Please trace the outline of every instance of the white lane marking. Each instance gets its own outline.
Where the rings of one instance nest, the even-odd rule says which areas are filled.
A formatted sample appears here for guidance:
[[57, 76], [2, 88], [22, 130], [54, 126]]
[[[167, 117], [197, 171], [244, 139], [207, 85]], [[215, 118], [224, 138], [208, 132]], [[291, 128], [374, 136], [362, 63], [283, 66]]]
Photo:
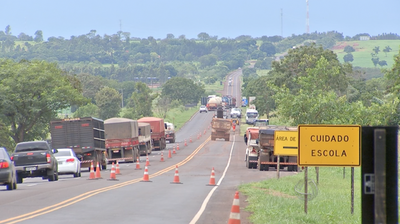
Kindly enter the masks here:
[[224, 178], [227, 171], [230, 165], [231, 160], [235, 142], [235, 136], [233, 136], [233, 142], [230, 153], [229, 159], [226, 166], [224, 171], [216, 186], [213, 187], [203, 202], [200, 209], [194, 217], [189, 224], [194, 224], [198, 221], [205, 209], [210, 199], [214, 192], [218, 187], [221, 183]]
[[29, 187], [37, 185], [38, 184], [28, 184], [30, 185], [25, 185]]

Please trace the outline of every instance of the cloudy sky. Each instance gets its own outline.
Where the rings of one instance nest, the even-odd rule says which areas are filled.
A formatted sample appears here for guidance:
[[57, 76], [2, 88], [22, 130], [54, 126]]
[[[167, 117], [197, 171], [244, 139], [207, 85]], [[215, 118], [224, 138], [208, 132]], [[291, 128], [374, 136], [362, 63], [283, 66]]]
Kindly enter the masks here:
[[[150, 36], [157, 38], [165, 38], [167, 34], [173, 34], [177, 37], [184, 34], [188, 38], [196, 38], [200, 32], [205, 32], [212, 36], [232, 38], [242, 35], [248, 35], [255, 37], [278, 35], [288, 36], [306, 33], [306, 0], [255, 0], [251, 1], [227, 0], [205, 0], [199, 1], [191, 0], [155, 0], [149, 1], [127, 0], [80, 0], [58, 1], [51, 0], [17, 1], [6, 0], [1, 3], [0, 24], [0, 30], [4, 30], [6, 26], [10, 24], [12, 34], [17, 35], [23, 32], [32, 36], [38, 30], [43, 30], [44, 38], [61, 36], [67, 39], [71, 37], [89, 33], [90, 30], [96, 30], [98, 35], [114, 34], [120, 30], [131, 33], [132, 37], [146, 38]], [[310, 32], [323, 32], [335, 30], [346, 36], [353, 36], [359, 33], [368, 33], [373, 36], [383, 33], [400, 33], [400, 12], [400, 0], [382, 0], [378, 1], [366, 0], [309, 0]]]

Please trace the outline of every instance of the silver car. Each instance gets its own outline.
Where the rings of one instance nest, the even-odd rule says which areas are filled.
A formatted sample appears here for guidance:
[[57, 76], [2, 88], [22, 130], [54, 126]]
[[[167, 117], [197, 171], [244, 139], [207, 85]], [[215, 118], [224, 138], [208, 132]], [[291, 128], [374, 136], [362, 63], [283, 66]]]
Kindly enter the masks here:
[[0, 185], [6, 185], [7, 190], [12, 190], [17, 189], [16, 171], [15, 168], [14, 163], [10, 157], [8, 152], [5, 147], [0, 147]]
[[206, 114], [208, 111], [208, 110], [206, 106], [202, 105], [201, 104], [199, 111], [199, 113], [205, 112]]

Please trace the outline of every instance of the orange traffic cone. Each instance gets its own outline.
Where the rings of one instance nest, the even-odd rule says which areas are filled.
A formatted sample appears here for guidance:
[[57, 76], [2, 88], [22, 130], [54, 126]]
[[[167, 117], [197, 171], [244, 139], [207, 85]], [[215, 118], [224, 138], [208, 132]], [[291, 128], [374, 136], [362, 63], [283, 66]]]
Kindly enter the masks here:
[[146, 165], [145, 168], [144, 173], [143, 180], [139, 181], [142, 182], [153, 182], [149, 180], [148, 168]]
[[206, 134], [206, 129], [205, 129], [203, 134]]
[[206, 185], [208, 186], [215, 186], [216, 185], [215, 180], [215, 172], [213, 167], [212, 170], [210, 178], [209, 184]]
[[175, 144], [173, 147], [173, 152], [171, 153], [176, 154], [175, 148]]
[[234, 125], [232, 126], [233, 130], [234, 132], [236, 128], [236, 125]]
[[159, 161], [164, 162], [163, 151], [161, 151], [161, 160]]
[[239, 193], [240, 192], [236, 191], [233, 202], [229, 219], [228, 224], [240, 224], [240, 210]]
[[190, 136], [190, 143], [192, 143], [192, 138]]
[[185, 138], [185, 142], [184, 146], [187, 146], [187, 142]]
[[175, 175], [174, 173], [174, 178], [173, 182], [170, 183], [172, 184], [182, 184], [179, 179], [179, 176], [178, 167], [176, 164]]
[[89, 180], [96, 180], [94, 170], [93, 161], [91, 162], [90, 171]]
[[110, 179], [107, 180], [114, 180], [115, 181], [119, 179], [116, 179], [116, 174], [114, 166], [114, 161], [112, 164], [110, 176]]
[[150, 166], [148, 154], [146, 157], [146, 162], [145, 166]]
[[199, 134], [199, 137], [203, 136], [202, 135], [201, 131]]
[[179, 150], [179, 143], [177, 143], [177, 150]]
[[169, 149], [168, 158], [172, 158], [171, 151], [171, 149]]
[[136, 169], [135, 167], [136, 170], [141, 170], [140, 165], [140, 164], [139, 160], [140, 162], [139, 157], [137, 157]]
[[99, 162], [97, 162], [96, 169], [95, 178], [98, 179], [102, 179], [102, 178], [100, 173]]
[[115, 172], [116, 175], [120, 175], [121, 173], [120, 172], [119, 163], [117, 159], [116, 163], [116, 167]]

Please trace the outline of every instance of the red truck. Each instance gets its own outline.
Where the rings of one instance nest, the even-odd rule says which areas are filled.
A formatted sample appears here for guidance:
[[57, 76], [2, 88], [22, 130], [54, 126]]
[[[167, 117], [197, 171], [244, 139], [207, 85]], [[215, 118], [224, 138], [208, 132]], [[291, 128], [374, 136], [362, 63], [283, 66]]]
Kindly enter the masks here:
[[117, 160], [120, 162], [136, 162], [136, 160], [139, 155], [139, 133], [138, 122], [135, 120], [124, 118], [111, 118], [104, 121], [105, 139], [106, 139], [105, 144], [107, 151], [107, 157], [109, 163], [114, 162]]
[[156, 150], [156, 149], [163, 150], [166, 148], [165, 129], [167, 128], [162, 118], [152, 117], [144, 117], [138, 120], [139, 123], [146, 123], [150, 124], [151, 128], [151, 136], [153, 144], [153, 149]]

